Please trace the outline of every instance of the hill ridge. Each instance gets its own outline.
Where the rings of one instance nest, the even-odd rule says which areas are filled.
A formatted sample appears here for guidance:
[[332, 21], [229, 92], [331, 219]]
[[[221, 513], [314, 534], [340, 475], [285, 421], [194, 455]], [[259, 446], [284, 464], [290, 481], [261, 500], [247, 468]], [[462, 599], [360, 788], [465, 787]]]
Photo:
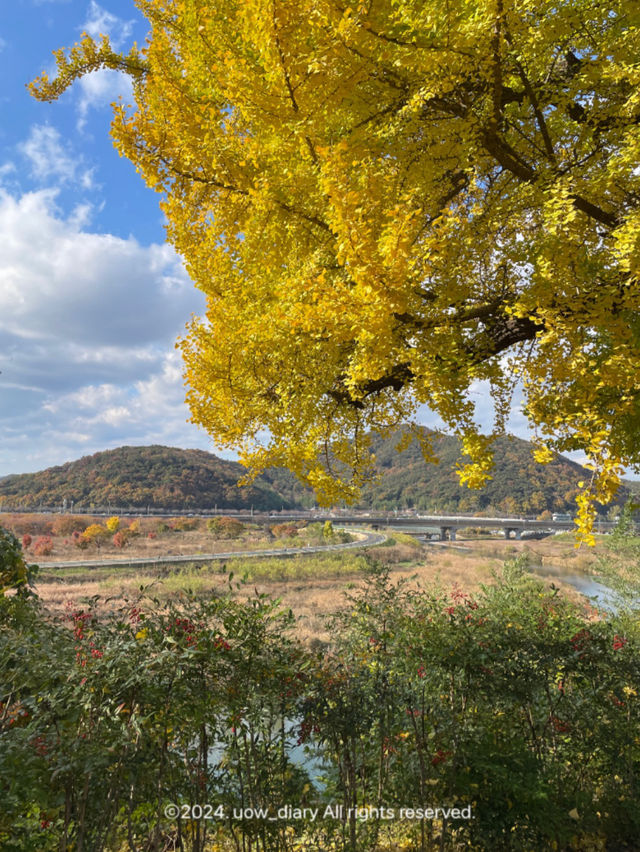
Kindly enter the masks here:
[[[250, 487], [239, 489], [236, 482], [246, 471], [238, 462], [222, 459], [206, 450], [188, 449], [152, 444], [145, 446], [127, 446], [101, 451], [33, 473], [8, 475], [0, 478], [0, 499], [11, 508], [68, 505], [89, 510], [93, 506], [111, 505], [139, 509], [148, 507], [182, 510], [213, 508], [270, 510], [308, 508], [314, 504], [314, 496], [290, 472], [280, 469], [266, 470]], [[401, 455], [394, 450], [406, 429], [400, 429], [385, 439], [374, 437], [372, 443], [377, 469], [382, 475], [379, 482], [366, 485], [356, 508], [381, 509], [412, 508], [429, 511], [473, 513], [493, 510], [537, 515], [543, 512], [574, 512], [578, 484], [588, 473], [580, 464], [560, 456], [544, 467], [533, 460], [530, 443], [514, 436], [500, 437], [494, 443], [495, 468], [492, 479], [482, 491], [473, 491], [459, 485], [454, 470], [460, 455], [460, 443], [456, 438], [424, 428], [441, 463], [427, 466], [415, 438]], [[628, 489], [623, 487], [615, 503], [623, 502], [628, 496]]]

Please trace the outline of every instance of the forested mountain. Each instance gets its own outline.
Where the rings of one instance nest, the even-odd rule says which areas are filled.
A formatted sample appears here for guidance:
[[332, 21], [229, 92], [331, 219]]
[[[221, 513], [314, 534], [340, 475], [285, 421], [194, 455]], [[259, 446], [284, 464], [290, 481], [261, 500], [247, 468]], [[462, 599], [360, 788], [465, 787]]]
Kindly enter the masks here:
[[154, 445], [145, 447], [124, 447], [99, 453], [33, 474], [13, 475], [0, 479], [0, 495], [7, 505], [18, 506], [59, 505], [65, 500], [84, 507], [113, 505], [122, 507], [195, 508], [222, 507], [238, 509], [254, 507], [262, 509], [292, 508], [299, 503], [280, 494], [265, 480], [249, 488], [238, 489], [237, 481], [246, 471], [239, 463], [221, 459], [207, 451], [175, 448]]
[[[575, 497], [578, 492], [578, 481], [590, 479], [591, 472], [571, 460], [558, 455], [548, 466], [534, 462], [531, 443], [515, 437], [498, 438], [494, 444], [495, 465], [490, 482], [481, 491], [460, 487], [454, 470], [460, 454], [460, 442], [455, 438], [443, 434], [432, 435], [434, 450], [439, 460], [438, 465], [425, 465], [420, 448], [415, 439], [401, 455], [395, 449], [401, 436], [400, 431], [388, 439], [374, 441], [378, 469], [383, 475], [378, 484], [367, 486], [363, 492], [363, 503], [381, 508], [414, 507], [418, 510], [469, 513], [494, 511], [508, 513], [539, 515], [542, 511], [575, 513]], [[623, 502], [629, 496], [626, 488], [620, 491], [616, 503]]]
[[[236, 484], [245, 469], [238, 463], [221, 459], [208, 452], [157, 446], [124, 447], [99, 453], [33, 474], [11, 475], [0, 479], [0, 497], [5, 506], [30, 508], [74, 503], [75, 507], [89, 509], [93, 506], [152, 507], [178, 509], [201, 508], [251, 508], [260, 509], [305, 508], [314, 504], [313, 495], [287, 471], [273, 469], [265, 472], [252, 487], [239, 489]], [[495, 468], [493, 478], [482, 491], [474, 491], [461, 487], [454, 472], [460, 449], [458, 439], [440, 434], [433, 436], [434, 448], [440, 462], [436, 465], [425, 465], [416, 440], [401, 454], [395, 449], [402, 435], [400, 431], [385, 440], [377, 438], [373, 443], [381, 480], [364, 488], [359, 507], [379, 509], [414, 508], [423, 511], [473, 513], [481, 511], [488, 512], [539, 514], [545, 511], [574, 512], [578, 481], [589, 478], [590, 473], [574, 462], [559, 456], [548, 465], [539, 465], [532, 459], [530, 443], [516, 438], [501, 438], [495, 442]], [[623, 502], [629, 495], [626, 489], [619, 494], [617, 502]]]

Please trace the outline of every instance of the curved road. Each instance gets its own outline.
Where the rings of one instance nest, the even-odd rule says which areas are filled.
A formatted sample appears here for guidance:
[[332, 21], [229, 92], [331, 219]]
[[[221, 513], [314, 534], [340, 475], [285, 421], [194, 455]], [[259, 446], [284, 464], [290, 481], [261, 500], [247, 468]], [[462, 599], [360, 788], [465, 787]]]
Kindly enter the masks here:
[[227, 560], [237, 558], [246, 558], [288, 556], [362, 548], [380, 544], [387, 539], [387, 535], [366, 530], [350, 530], [364, 536], [357, 541], [333, 545], [311, 546], [296, 548], [285, 548], [254, 551], [236, 551], [212, 554], [183, 555], [163, 557], [152, 559], [147, 558], [125, 559], [110, 561], [95, 560], [91, 561], [49, 562], [41, 562], [37, 563], [41, 569], [65, 568], [79, 567], [89, 568], [153, 567], [163, 565], [210, 562], [216, 560]]

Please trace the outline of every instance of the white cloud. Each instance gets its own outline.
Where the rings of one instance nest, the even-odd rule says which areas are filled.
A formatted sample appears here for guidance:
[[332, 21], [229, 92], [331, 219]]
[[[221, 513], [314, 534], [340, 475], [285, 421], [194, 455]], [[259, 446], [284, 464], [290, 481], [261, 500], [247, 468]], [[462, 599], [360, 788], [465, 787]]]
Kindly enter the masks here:
[[208, 437], [187, 422], [190, 415], [185, 405], [181, 360], [172, 345], [192, 313], [202, 313], [205, 299], [193, 287], [173, 250], [165, 245], [141, 246], [137, 241], [88, 231], [89, 210], [81, 207], [65, 218], [56, 207], [56, 193], [50, 189], [18, 196], [0, 191], [0, 371], [0, 475], [38, 469], [110, 447], [131, 444], [162, 443], [210, 448]]
[[164, 352], [154, 372], [147, 376], [127, 385], [108, 382], [98, 385], [89, 385], [45, 403], [43, 408], [56, 416], [64, 412], [72, 413], [68, 421], [69, 429], [86, 434], [95, 434], [96, 430], [109, 433], [111, 427], [135, 440], [148, 432], [152, 413], [154, 442], [173, 439], [177, 436], [184, 436], [193, 430], [186, 423], [186, 410], [184, 406], [184, 391], [181, 359], [175, 351]]
[[[43, 395], [42, 391], [13, 390], [13, 395], [0, 381], [0, 410], [5, 410], [10, 401], [21, 410], [12, 418], [0, 415], [0, 474], [32, 471], [78, 458], [86, 454], [124, 445], [142, 445], [157, 444], [198, 448], [216, 451], [206, 435], [188, 422], [188, 412], [184, 404], [181, 362], [175, 350], [161, 354], [159, 363], [146, 377], [130, 383], [112, 381], [81, 387], [68, 393]], [[234, 457], [231, 453], [223, 452], [224, 457]]]
[[77, 83], [80, 93], [80, 98], [78, 104], [79, 118], [77, 127], [80, 131], [85, 127], [89, 110], [102, 108], [121, 99], [126, 103], [133, 103], [133, 90], [130, 78], [124, 73], [109, 69], [101, 69], [81, 78]]
[[113, 14], [99, 5], [95, 0], [91, 0], [85, 22], [81, 27], [82, 31], [87, 33], [94, 38], [98, 38], [103, 35], [108, 35], [114, 47], [118, 49], [131, 38], [134, 20], [126, 21]]
[[4, 235], [0, 245], [0, 330], [11, 331], [26, 339], [63, 339], [69, 344], [96, 347], [111, 345], [136, 347], [155, 341], [169, 342], [176, 335], [177, 316], [186, 321], [193, 310], [202, 306], [202, 298], [197, 295], [173, 250], [165, 245], [140, 246], [132, 237], [126, 240], [107, 234], [90, 233], [81, 228], [89, 216], [86, 205], [79, 208], [68, 218], [61, 218], [55, 206], [55, 192], [50, 190], [25, 194], [18, 199], [0, 190], [0, 232]]
[[60, 133], [55, 128], [48, 125], [33, 125], [26, 141], [18, 145], [18, 150], [29, 160], [32, 177], [43, 182], [54, 181], [59, 184], [78, 182], [85, 189], [93, 188], [92, 171], [88, 169], [82, 169], [80, 160], [64, 147]]

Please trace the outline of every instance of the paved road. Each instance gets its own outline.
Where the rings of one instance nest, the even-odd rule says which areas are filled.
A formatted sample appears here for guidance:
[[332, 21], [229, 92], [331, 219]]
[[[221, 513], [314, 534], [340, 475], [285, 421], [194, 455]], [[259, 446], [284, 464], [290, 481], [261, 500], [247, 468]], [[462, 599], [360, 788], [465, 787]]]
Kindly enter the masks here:
[[224, 553], [184, 555], [150, 558], [121, 559], [112, 561], [95, 560], [89, 561], [53, 562], [38, 562], [40, 569], [67, 568], [78, 567], [89, 568], [153, 567], [163, 565], [191, 563], [202, 563], [240, 558], [275, 557], [285, 557], [306, 554], [328, 552], [368, 547], [383, 543], [387, 539], [387, 535], [367, 530], [350, 530], [356, 532], [363, 537], [353, 542], [331, 545], [284, 548], [267, 550], [233, 551]]

